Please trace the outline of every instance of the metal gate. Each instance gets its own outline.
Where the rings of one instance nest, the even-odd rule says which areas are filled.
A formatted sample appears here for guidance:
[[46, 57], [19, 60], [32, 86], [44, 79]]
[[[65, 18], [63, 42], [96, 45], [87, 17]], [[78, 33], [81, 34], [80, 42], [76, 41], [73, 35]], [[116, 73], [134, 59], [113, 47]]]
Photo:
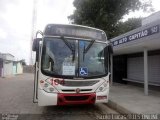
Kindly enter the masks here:
[[127, 78], [131, 80], [134, 80], [143, 82], [144, 80], [144, 70], [143, 57], [130, 57], [132, 58], [128, 58], [127, 61]]
[[[144, 66], [143, 57], [130, 57], [132, 58], [128, 58], [127, 61], [127, 78], [134, 81], [134, 80], [137, 81], [144, 82]], [[148, 59], [148, 77], [149, 83], [154, 84], [160, 84], [160, 55], [151, 55], [153, 56], [149, 56]]]

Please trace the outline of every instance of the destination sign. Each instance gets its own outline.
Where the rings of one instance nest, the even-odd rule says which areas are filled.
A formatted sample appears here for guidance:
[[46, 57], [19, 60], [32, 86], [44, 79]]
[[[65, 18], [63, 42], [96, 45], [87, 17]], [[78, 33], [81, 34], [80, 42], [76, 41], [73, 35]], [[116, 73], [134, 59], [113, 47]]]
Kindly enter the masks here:
[[88, 27], [73, 25], [61, 25], [51, 24], [47, 26], [44, 33], [45, 35], [56, 36], [74, 37], [81, 38], [93, 39], [95, 40], [106, 41], [107, 39], [107, 38], [104, 32], [100, 30]]
[[158, 33], [159, 33], [159, 25], [155, 25], [157, 26], [153, 26], [149, 28], [143, 30], [130, 35], [124, 37], [119, 39], [112, 42], [113, 46], [115, 46], [129, 42], [135, 40], [145, 37]]

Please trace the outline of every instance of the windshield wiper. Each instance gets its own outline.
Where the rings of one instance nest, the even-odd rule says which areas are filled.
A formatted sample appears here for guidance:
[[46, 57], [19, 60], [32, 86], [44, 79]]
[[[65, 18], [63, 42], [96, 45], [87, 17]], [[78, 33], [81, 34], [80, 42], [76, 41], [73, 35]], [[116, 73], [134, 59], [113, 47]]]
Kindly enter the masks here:
[[88, 46], [87, 47], [86, 49], [84, 44], [83, 56], [83, 60], [84, 62], [85, 55], [91, 47], [95, 41], [96, 40], [92, 40]]
[[[73, 46], [63, 36], [61, 36], [62, 41], [63, 40], [63, 41], [72, 52], [72, 61], [74, 61], [75, 60], [75, 46], [74, 46], [74, 49]], [[75, 45], [75, 44], [74, 45]]]

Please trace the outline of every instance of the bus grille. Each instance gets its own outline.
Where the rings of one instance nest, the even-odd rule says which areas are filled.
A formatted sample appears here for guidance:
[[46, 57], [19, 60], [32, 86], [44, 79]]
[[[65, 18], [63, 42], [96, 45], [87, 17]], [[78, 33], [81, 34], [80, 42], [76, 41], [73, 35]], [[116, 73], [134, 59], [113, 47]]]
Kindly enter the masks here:
[[99, 80], [89, 81], [78, 81], [74, 80], [76, 81], [65, 81], [64, 84], [60, 84], [63, 86], [71, 86], [75, 87], [84, 86], [91, 86], [99, 82]]
[[96, 99], [96, 94], [94, 93], [88, 93], [74, 94], [70, 94], [58, 93], [58, 99], [57, 104], [60, 105], [66, 105], [73, 104], [71, 105], [78, 104], [94, 104]]
[[[61, 91], [66, 92], [75, 92], [75, 89], [64, 89]], [[81, 92], [88, 92], [92, 91], [92, 89], [81, 89]]]

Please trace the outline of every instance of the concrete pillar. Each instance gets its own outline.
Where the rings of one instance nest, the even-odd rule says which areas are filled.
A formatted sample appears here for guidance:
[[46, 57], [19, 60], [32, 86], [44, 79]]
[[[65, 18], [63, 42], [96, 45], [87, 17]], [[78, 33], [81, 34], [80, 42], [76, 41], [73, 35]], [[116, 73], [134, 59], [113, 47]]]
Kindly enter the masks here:
[[5, 63], [3, 59], [3, 64], [2, 73], [2, 77], [5, 77], [5, 71], [4, 66], [5, 68]]
[[111, 73], [111, 85], [112, 87], [113, 79], [113, 56], [112, 54], [110, 58], [111, 60], [111, 67], [110, 65], [111, 69], [110, 67]]
[[144, 94], [147, 95], [148, 95], [148, 52], [146, 48], [144, 50]]

